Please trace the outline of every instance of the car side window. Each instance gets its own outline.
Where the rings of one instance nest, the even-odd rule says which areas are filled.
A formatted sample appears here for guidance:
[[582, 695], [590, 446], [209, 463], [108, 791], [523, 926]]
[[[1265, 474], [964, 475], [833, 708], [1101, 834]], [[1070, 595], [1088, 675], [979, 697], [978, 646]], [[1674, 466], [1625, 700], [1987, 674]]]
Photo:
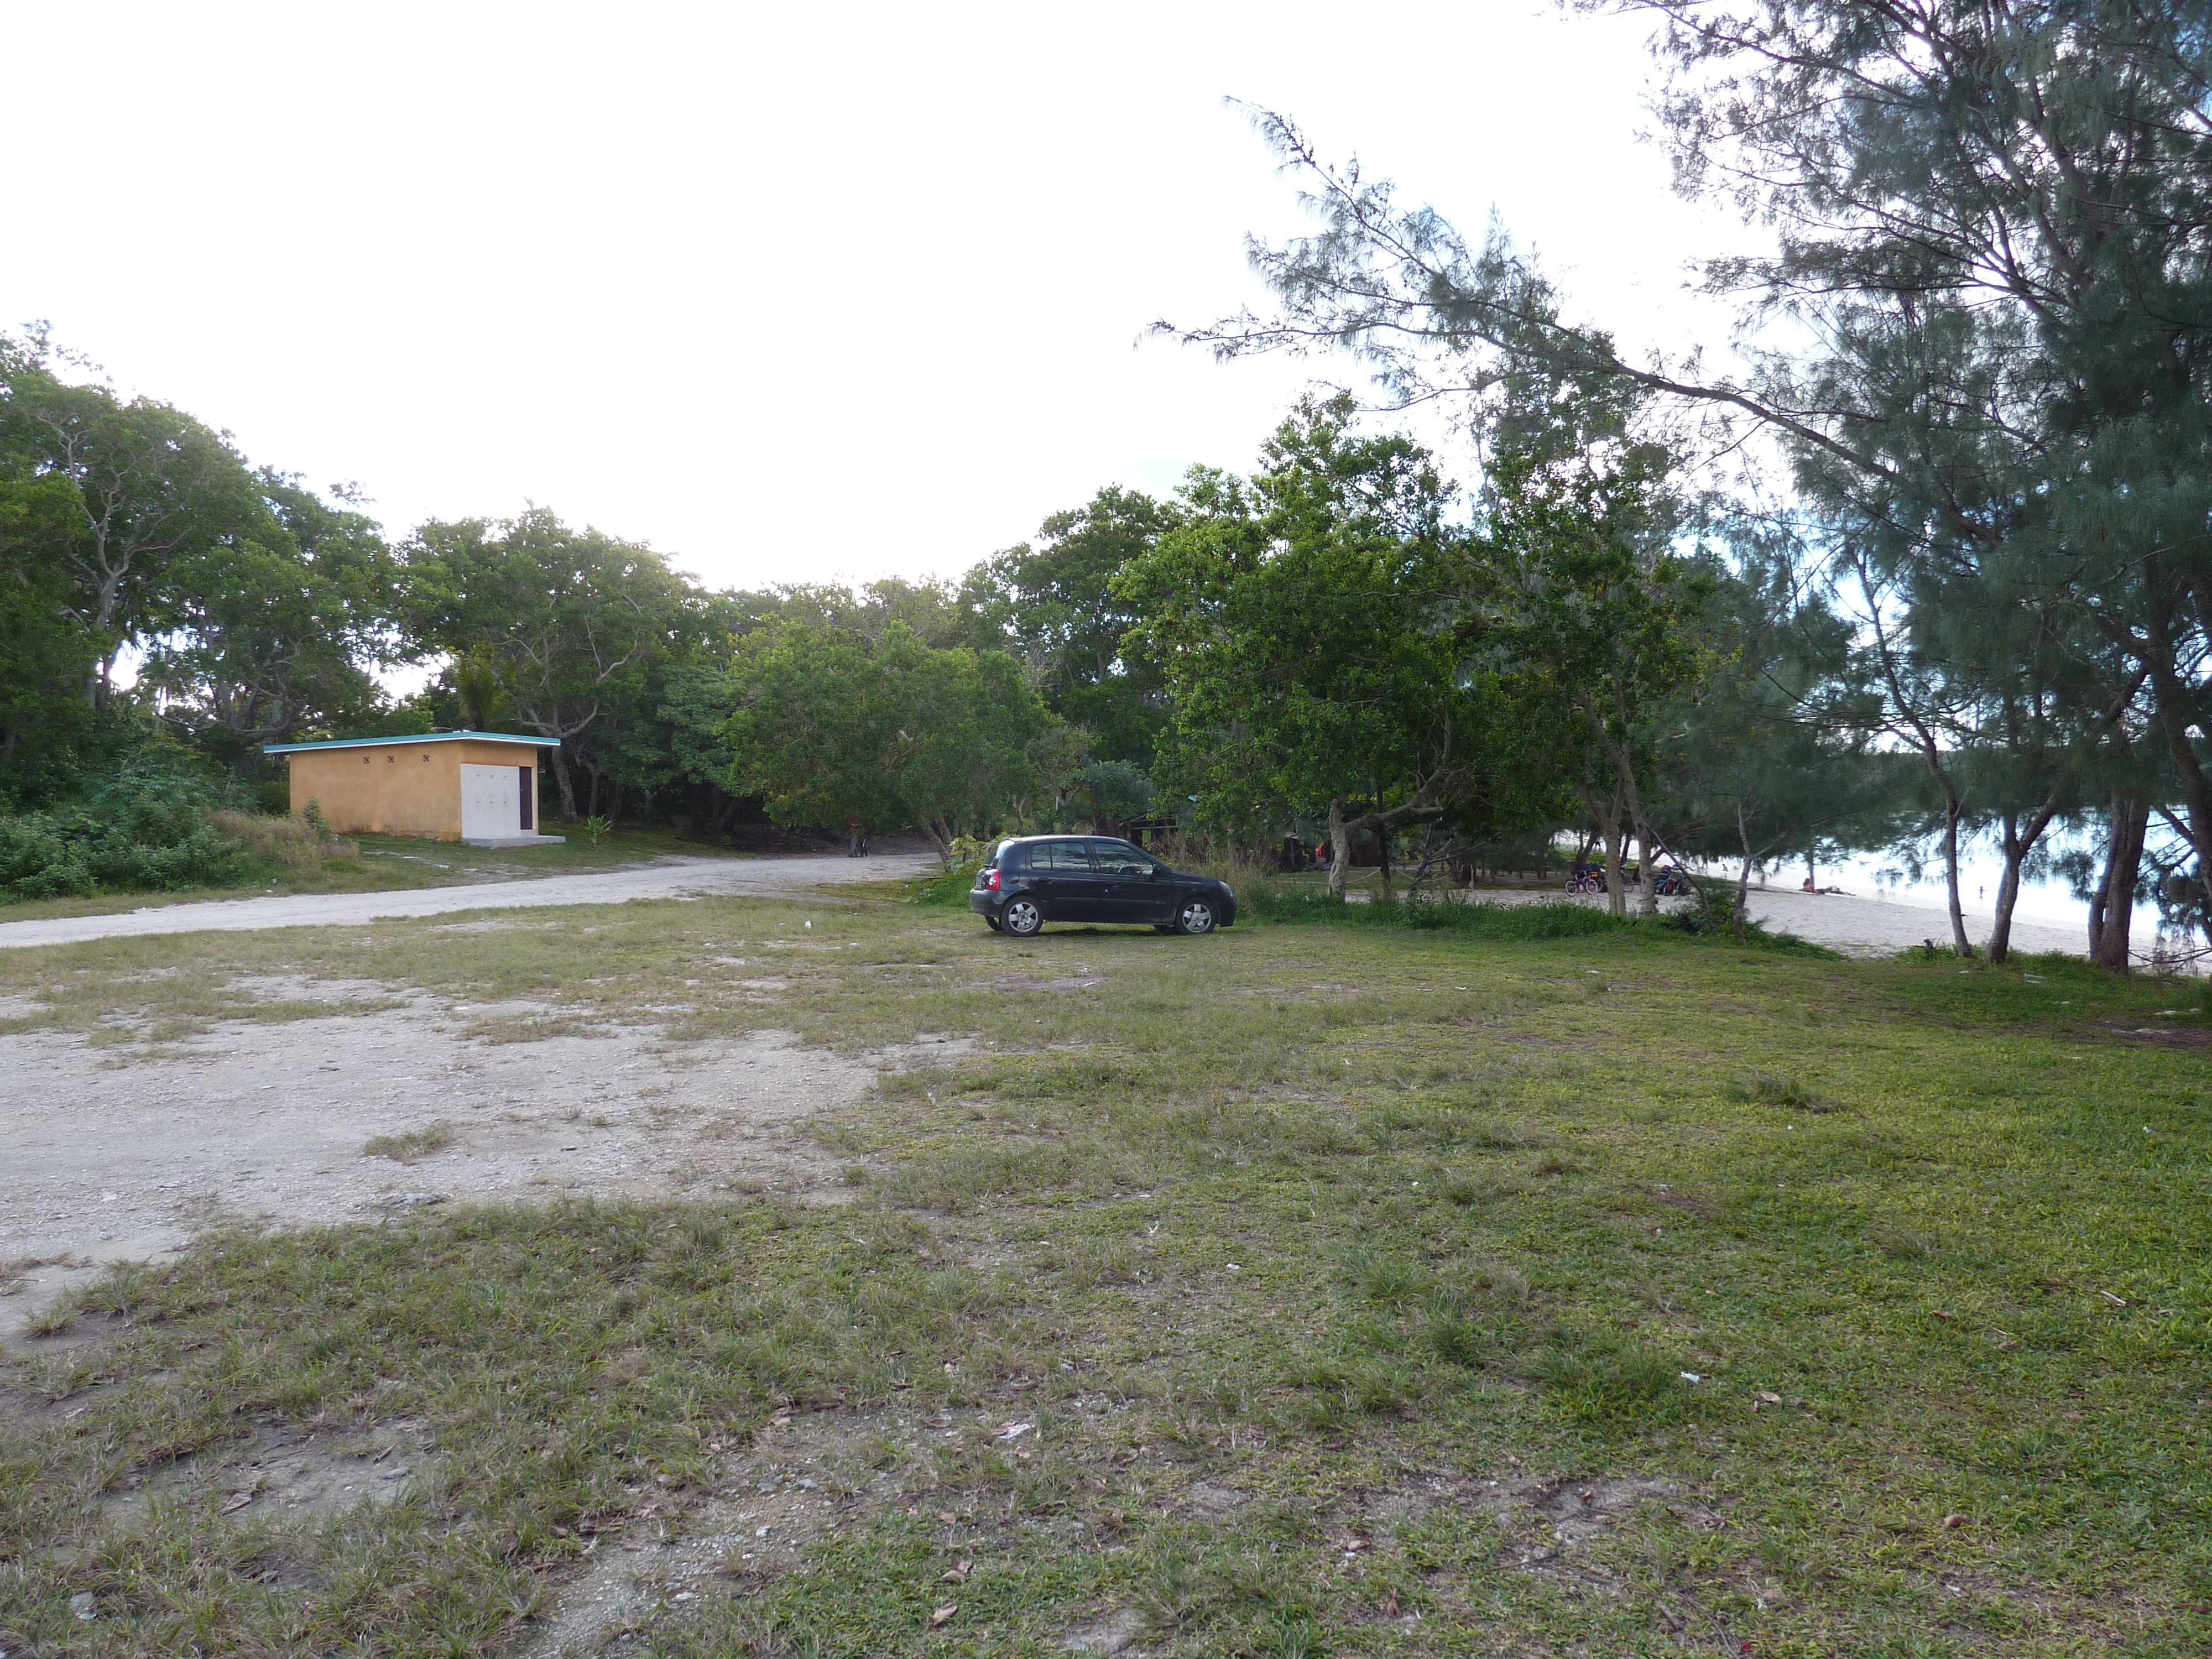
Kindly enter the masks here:
[[1048, 842], [1031, 845], [1028, 849], [1028, 866], [1031, 871], [1044, 873], [1090, 874], [1092, 866], [1082, 843], [1073, 842]]
[[1093, 864], [1099, 874], [1138, 877], [1149, 875], [1155, 867], [1153, 860], [1139, 848], [1127, 843], [1114, 842], [1092, 842], [1091, 848]]

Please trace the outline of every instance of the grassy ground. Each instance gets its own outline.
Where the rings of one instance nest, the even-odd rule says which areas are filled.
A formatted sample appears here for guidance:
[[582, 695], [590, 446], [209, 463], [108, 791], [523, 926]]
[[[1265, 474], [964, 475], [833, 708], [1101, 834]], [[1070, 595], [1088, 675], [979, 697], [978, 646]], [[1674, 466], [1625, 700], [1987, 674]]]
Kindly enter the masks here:
[[628, 827], [606, 833], [595, 846], [579, 827], [556, 824], [547, 833], [566, 835], [564, 844], [516, 848], [480, 848], [415, 837], [368, 836], [356, 836], [361, 857], [334, 857], [308, 869], [267, 862], [240, 885], [171, 892], [113, 891], [88, 896], [33, 901], [0, 900], [0, 922], [113, 913], [177, 903], [280, 894], [382, 891], [512, 879], [641, 862], [660, 856], [721, 857], [750, 855], [687, 837], [665, 826]]
[[[127, 939], [0, 958], [0, 994], [33, 999], [26, 1023], [130, 1035], [219, 1018], [229, 983], [279, 971], [561, 1004], [561, 1024], [659, 1018], [676, 1044], [773, 1024], [850, 1052], [953, 1035], [820, 1133], [850, 1160], [849, 1203], [490, 1209], [306, 1235], [215, 1235], [173, 1269], [124, 1272], [48, 1319], [0, 1373], [0, 1643], [10, 1653], [475, 1653], [526, 1645], [570, 1585], [612, 1560], [647, 1585], [617, 1651], [668, 1655], [1045, 1655], [1085, 1627], [1117, 1628], [1152, 1654], [2186, 1655], [2212, 1648], [2205, 1016], [2176, 986], [2109, 984], [2072, 963], [1858, 964], [1725, 947], [1633, 926], [1557, 939], [1364, 925], [1267, 924], [1199, 940], [1065, 929], [1016, 943], [943, 909], [709, 901], [573, 915], [571, 932], [429, 935], [422, 926], [207, 939], [186, 987], [154, 973], [177, 942]], [[368, 1467], [405, 1432], [414, 1467], [392, 1502], [293, 1515], [256, 1505], [250, 1454], [304, 1443]], [[807, 1470], [793, 1554], [753, 1532]], [[773, 1003], [735, 986], [767, 958], [788, 986]]]

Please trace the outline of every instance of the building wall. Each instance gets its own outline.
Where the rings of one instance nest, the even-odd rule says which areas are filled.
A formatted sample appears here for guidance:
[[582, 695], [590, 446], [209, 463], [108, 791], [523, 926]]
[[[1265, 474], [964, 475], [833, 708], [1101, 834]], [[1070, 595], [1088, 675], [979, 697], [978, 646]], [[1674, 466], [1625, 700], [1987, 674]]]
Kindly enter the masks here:
[[442, 840], [458, 840], [461, 833], [460, 766], [464, 763], [535, 768], [538, 751], [534, 745], [471, 740], [301, 751], [289, 755], [291, 809], [298, 813], [313, 799], [332, 830], [342, 834], [374, 833], [419, 836]]

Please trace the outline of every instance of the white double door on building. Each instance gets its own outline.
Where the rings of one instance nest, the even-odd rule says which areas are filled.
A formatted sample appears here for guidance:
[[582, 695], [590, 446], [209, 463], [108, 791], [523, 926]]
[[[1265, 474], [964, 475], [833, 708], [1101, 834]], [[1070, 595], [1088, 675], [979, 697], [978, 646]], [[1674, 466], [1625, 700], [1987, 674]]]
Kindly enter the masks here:
[[463, 763], [459, 768], [462, 795], [461, 834], [464, 839], [512, 837], [524, 834], [521, 825], [521, 769], [513, 766], [490, 766]]

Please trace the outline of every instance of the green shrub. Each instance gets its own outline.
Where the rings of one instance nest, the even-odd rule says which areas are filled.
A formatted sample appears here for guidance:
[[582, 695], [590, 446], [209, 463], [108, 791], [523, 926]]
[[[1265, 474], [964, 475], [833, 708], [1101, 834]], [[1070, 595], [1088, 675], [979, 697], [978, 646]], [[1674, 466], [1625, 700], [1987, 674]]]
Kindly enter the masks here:
[[940, 875], [912, 884], [906, 896], [907, 902], [925, 906], [965, 907], [980, 864], [979, 860], [958, 865]]
[[149, 745], [83, 787], [78, 802], [0, 819], [0, 893], [20, 900], [84, 895], [105, 888], [175, 890], [235, 880], [242, 874], [246, 859], [238, 842], [208, 822], [216, 793], [207, 780], [161, 745]]
[[1638, 926], [1635, 920], [1566, 901], [1517, 905], [1415, 896], [1399, 902], [1347, 902], [1321, 890], [1256, 882], [1243, 886], [1239, 894], [1239, 919], [1276, 923], [1336, 925], [1447, 931], [1485, 939], [1524, 940], [1586, 937], [1613, 933]]
[[[1735, 884], [1727, 879], [1697, 879], [1694, 884], [1702, 902], [1666, 914], [1661, 924], [1670, 929], [1731, 944], [1735, 942], [1736, 901]], [[1771, 933], [1755, 921], [1747, 919], [1742, 942], [1746, 946], [1788, 954], [1838, 960], [1840, 953], [1785, 933]]]
[[320, 870], [331, 860], [354, 861], [360, 858], [359, 842], [337, 836], [327, 830], [312, 801], [307, 813], [297, 817], [222, 811], [210, 815], [212, 826], [258, 859], [297, 869]]

